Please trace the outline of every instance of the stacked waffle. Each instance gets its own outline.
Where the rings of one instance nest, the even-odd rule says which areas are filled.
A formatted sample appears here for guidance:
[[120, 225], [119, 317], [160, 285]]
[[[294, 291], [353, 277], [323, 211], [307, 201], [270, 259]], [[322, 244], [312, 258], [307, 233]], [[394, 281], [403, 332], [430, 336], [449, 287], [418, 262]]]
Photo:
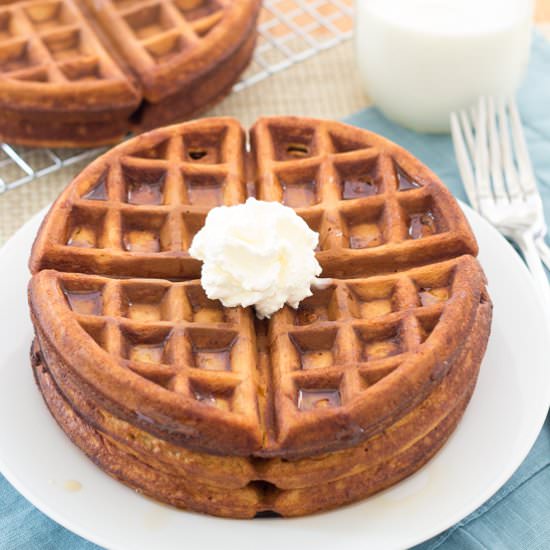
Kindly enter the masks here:
[[88, 146], [117, 142], [130, 130], [136, 131], [187, 118], [217, 101], [226, 94], [250, 60], [256, 39], [255, 26], [259, 10], [259, 0], [32, 0], [28, 1], [0, 0], [0, 139], [25, 145]]
[[[277, 117], [261, 119], [250, 132], [250, 147], [237, 121], [225, 118], [204, 120], [156, 130], [117, 147], [93, 163], [69, 185], [52, 208], [37, 237], [31, 259], [30, 307], [36, 335], [32, 358], [37, 381], [50, 410], [66, 433], [105, 471], [141, 492], [179, 507], [229, 517], [253, 517], [259, 514], [302, 515], [361, 499], [392, 484], [417, 470], [440, 448], [456, 426], [471, 396], [489, 335], [491, 309], [473, 235], [457, 203], [434, 174], [403, 149], [375, 134], [333, 122]], [[269, 320], [258, 320], [250, 309], [226, 308], [207, 298], [199, 282], [200, 264], [186, 253], [211, 207], [241, 203], [249, 196], [282, 202], [293, 208], [321, 236], [317, 257], [331, 283], [302, 302], [297, 310], [285, 307]]]

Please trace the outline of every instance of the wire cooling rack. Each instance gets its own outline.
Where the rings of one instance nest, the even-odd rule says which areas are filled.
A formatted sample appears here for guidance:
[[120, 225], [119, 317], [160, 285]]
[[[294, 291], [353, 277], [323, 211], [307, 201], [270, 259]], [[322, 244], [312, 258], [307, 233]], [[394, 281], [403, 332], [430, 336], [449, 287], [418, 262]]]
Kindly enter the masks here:
[[[253, 60], [241, 79], [233, 88], [237, 92], [341, 42], [351, 37], [352, 28], [352, 8], [353, 0], [264, 0], [259, 22], [259, 37]], [[26, 148], [2, 143], [0, 147], [0, 194], [79, 161], [96, 157], [106, 149], [66, 149]]]

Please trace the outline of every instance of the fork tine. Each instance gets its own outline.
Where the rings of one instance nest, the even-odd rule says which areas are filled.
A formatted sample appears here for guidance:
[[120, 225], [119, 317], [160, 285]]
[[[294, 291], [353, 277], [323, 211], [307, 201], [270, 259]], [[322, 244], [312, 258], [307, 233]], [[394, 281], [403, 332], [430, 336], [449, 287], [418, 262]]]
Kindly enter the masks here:
[[525, 193], [538, 192], [536, 186], [535, 179], [521, 122], [515, 99], [511, 99], [508, 103], [508, 107], [510, 114], [510, 120], [512, 131], [512, 136], [515, 147], [515, 152], [519, 170], [520, 185]]
[[[478, 105], [474, 104], [469, 109], [469, 115], [472, 121], [476, 121], [478, 117]], [[468, 114], [467, 112], [466, 110], [466, 114]], [[479, 100], [478, 103], [479, 105]]]
[[489, 165], [487, 141], [487, 109], [485, 97], [480, 97], [477, 113], [477, 120], [475, 124], [476, 145], [474, 158], [475, 174], [475, 180], [477, 187], [477, 193], [480, 201], [485, 198], [493, 199], [492, 198], [489, 176]]
[[488, 127], [490, 166], [490, 171], [494, 194], [497, 200], [508, 200], [504, 184], [502, 169], [502, 162], [498, 131], [497, 130], [495, 106], [495, 102], [493, 97], [488, 97]]
[[454, 147], [458, 166], [466, 193], [473, 208], [477, 210], [479, 206], [476, 190], [474, 175], [470, 158], [463, 135], [467, 134], [468, 131], [471, 137], [472, 133], [468, 120], [461, 116], [462, 122], [462, 130], [457, 114], [453, 112], [451, 115], [451, 128]]
[[472, 125], [471, 120], [475, 120], [475, 116], [471, 118], [466, 110], [461, 110], [459, 114], [461, 124], [463, 133], [468, 149], [471, 158], [473, 159], [475, 155], [475, 141], [472, 129]]
[[518, 198], [523, 194], [519, 182], [519, 177], [514, 163], [510, 139], [510, 133], [507, 113], [506, 112], [505, 101], [499, 100], [497, 109], [498, 111], [498, 116], [500, 139], [504, 171], [505, 183], [509, 196], [511, 200]]

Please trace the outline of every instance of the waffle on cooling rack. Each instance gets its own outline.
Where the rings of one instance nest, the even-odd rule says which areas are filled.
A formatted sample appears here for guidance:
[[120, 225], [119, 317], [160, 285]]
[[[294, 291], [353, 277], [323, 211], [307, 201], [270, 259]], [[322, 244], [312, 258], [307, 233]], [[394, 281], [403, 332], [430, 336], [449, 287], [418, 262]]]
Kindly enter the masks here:
[[219, 100], [226, 94], [250, 60], [256, 39], [255, 25], [259, 9], [259, 0], [47, 0], [7, 1], [0, 1], [0, 139], [14, 143], [35, 146], [94, 146], [118, 141], [131, 130], [137, 131], [188, 118]]
[[[488, 338], [491, 309], [473, 235], [457, 203], [438, 179], [409, 153], [375, 134], [333, 122], [287, 117], [261, 119], [252, 130], [249, 153], [245, 134], [235, 120], [222, 118], [198, 121], [156, 130], [120, 145], [93, 163], [71, 183], [51, 209], [36, 239], [31, 260], [30, 306], [36, 333], [33, 363], [40, 388], [54, 416], [71, 438], [104, 470], [144, 493], [181, 507], [229, 517], [251, 517], [267, 511], [289, 516], [306, 514], [363, 498], [409, 475], [427, 461], [452, 433], [471, 395]], [[198, 280], [200, 266], [186, 251], [210, 207], [243, 202], [248, 195], [292, 206], [320, 236], [318, 258], [332, 284], [303, 301], [297, 311], [286, 307], [268, 320], [256, 320], [251, 309], [227, 308], [207, 299]]]

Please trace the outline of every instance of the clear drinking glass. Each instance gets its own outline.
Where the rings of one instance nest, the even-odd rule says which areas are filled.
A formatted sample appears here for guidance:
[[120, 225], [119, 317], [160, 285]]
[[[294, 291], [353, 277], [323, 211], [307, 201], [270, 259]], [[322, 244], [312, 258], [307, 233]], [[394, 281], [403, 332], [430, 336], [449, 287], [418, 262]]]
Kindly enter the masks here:
[[366, 93], [387, 117], [402, 125], [418, 131], [433, 132], [445, 132], [449, 130], [449, 115], [451, 111], [472, 105], [480, 95], [508, 96], [514, 93], [520, 84], [528, 61], [531, 40], [534, 0], [356, 0], [355, 31], [356, 61]]

